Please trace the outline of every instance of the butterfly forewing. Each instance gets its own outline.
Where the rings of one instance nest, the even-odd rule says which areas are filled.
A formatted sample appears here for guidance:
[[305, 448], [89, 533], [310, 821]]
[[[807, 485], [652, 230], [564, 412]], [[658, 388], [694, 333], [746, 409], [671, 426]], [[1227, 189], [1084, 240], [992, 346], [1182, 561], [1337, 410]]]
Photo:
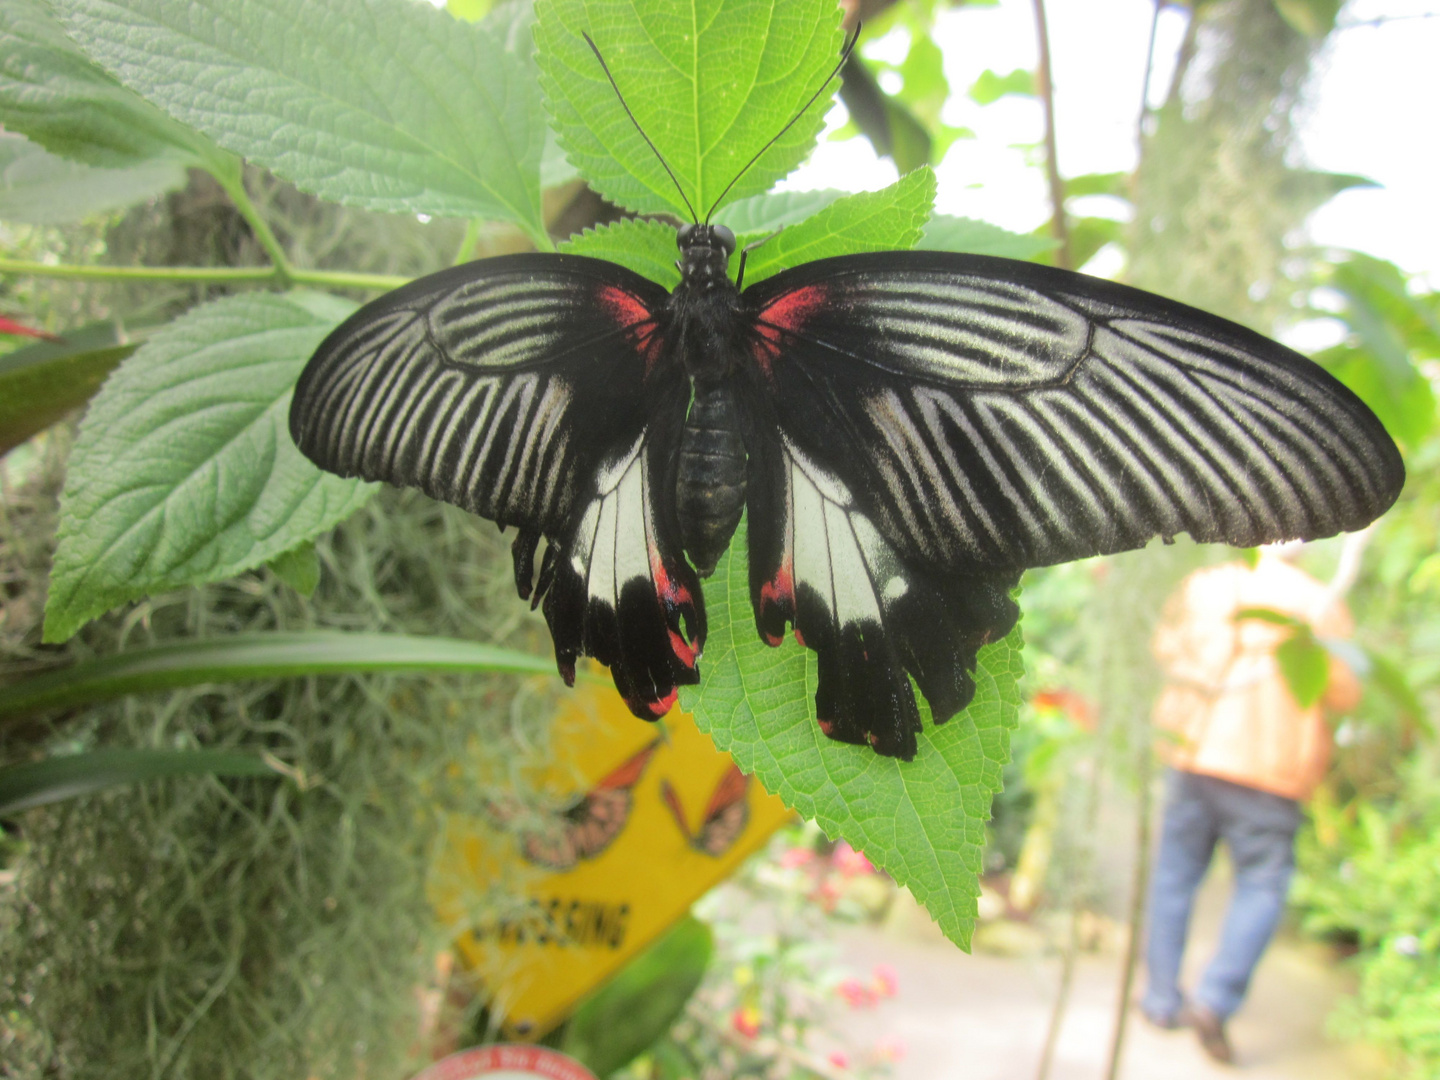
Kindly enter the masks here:
[[[519, 592], [543, 602], [562, 673], [572, 680], [577, 657], [591, 654], [612, 667], [617, 684], [636, 714], [653, 718], [669, 709], [679, 684], [693, 682], [705, 625], [698, 581], [681, 554], [674, 508], [673, 458], [689, 395], [683, 368], [659, 363], [656, 313], [668, 298], [663, 288], [615, 264], [581, 257], [525, 255], [480, 261], [423, 279], [363, 307], [324, 341], [298, 383], [291, 412], [291, 435], [309, 458], [332, 472], [413, 487], [492, 520], [521, 528], [514, 550]], [[549, 540], [538, 582], [531, 580], [541, 536]]]
[[1233, 323], [1109, 282], [999, 258], [918, 252], [869, 254], [816, 261], [774, 276], [744, 294], [755, 324], [752, 352], [761, 381], [772, 393], [778, 424], [796, 444], [842, 477], [897, 551], [943, 570], [1019, 569], [1140, 547], [1154, 537], [1188, 532], [1196, 539], [1244, 546], [1297, 537], [1314, 538], [1362, 527], [1391, 505], [1404, 478], [1398, 452], [1371, 412], [1316, 364]]

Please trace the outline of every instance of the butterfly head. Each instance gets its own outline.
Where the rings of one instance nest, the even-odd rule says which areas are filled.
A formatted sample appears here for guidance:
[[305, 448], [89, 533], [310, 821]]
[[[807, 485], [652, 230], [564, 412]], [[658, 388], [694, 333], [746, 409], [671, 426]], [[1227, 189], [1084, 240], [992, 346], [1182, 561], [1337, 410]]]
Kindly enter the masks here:
[[733, 232], [723, 225], [687, 224], [678, 229], [677, 242], [681, 257], [677, 265], [686, 281], [698, 283], [711, 279], [727, 277], [729, 261], [736, 248], [736, 240]]

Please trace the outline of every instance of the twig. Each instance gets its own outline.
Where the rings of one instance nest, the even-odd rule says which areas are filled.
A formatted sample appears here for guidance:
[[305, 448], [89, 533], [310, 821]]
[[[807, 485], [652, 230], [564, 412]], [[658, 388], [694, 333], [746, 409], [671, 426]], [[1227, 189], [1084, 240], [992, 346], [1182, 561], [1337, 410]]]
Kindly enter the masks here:
[[1056, 265], [1064, 269], [1073, 269], [1073, 256], [1065, 213], [1064, 187], [1059, 170], [1055, 126], [1051, 60], [1044, 5], [1044, 0], [1033, 0], [1039, 55], [1037, 75], [1038, 90], [1044, 110], [1045, 126], [1046, 170], [1052, 206], [1051, 224], [1053, 235], [1058, 244], [1055, 259]]
[[1147, 717], [1142, 723], [1140, 737], [1137, 741], [1137, 759], [1136, 764], [1138, 793], [1136, 843], [1137, 849], [1129, 917], [1128, 934], [1111, 1047], [1105, 1077], [1109, 1080], [1116, 1080], [1121, 1060], [1129, 1015], [1129, 1005], [1140, 946], [1142, 925], [1146, 911], [1150, 856], [1151, 779], [1153, 759], [1150, 724]]

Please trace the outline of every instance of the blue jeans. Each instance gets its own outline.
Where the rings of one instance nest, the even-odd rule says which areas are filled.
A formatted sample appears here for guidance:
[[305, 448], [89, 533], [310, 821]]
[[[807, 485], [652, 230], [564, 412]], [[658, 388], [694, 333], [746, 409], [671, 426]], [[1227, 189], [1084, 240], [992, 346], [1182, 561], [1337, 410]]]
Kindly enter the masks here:
[[1167, 775], [1168, 797], [1149, 903], [1148, 986], [1140, 1006], [1147, 1016], [1161, 1022], [1175, 1018], [1183, 1001], [1178, 982], [1195, 892], [1209, 867], [1217, 841], [1224, 838], [1234, 867], [1234, 893], [1226, 915], [1217, 951], [1192, 996], [1193, 1001], [1210, 1009], [1222, 1019], [1230, 1016], [1244, 999], [1252, 974], [1281, 919], [1294, 866], [1293, 840], [1302, 816], [1297, 801], [1216, 778], [1174, 770]]

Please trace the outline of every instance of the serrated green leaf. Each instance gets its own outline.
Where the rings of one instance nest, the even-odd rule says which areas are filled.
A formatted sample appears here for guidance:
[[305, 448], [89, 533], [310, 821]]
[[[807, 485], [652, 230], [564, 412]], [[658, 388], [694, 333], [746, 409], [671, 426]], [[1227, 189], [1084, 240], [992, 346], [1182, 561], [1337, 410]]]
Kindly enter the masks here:
[[987, 68], [979, 77], [969, 90], [970, 99], [983, 106], [990, 104], [1007, 95], [1035, 96], [1036, 92], [1034, 72], [1023, 69], [1016, 69], [1003, 76]]
[[44, 0], [0, 0], [0, 122], [6, 129], [25, 135], [58, 156], [103, 168], [125, 168], [162, 157], [200, 165], [222, 154], [208, 139], [178, 123], [120, 83], [86, 57], [64, 31]]
[[53, 757], [43, 761], [0, 769], [0, 817], [116, 786], [156, 779], [198, 775], [237, 776], [279, 776], [277, 772], [255, 752], [216, 750], [113, 749]]
[[[784, 229], [749, 253], [744, 277], [747, 286], [789, 267], [820, 258], [866, 251], [909, 250], [920, 239], [933, 202], [937, 180], [929, 167], [919, 169], [880, 191], [853, 195], [838, 199], [816, 214], [797, 225]], [[732, 274], [738, 270], [739, 251], [731, 260]]]
[[817, 670], [814, 654], [792, 642], [771, 649], [757, 637], [750, 606], [743, 527], [704, 588], [709, 625], [700, 687], [682, 689], [681, 704], [721, 749], [804, 817], [815, 819], [828, 835], [843, 837], [912, 891], [952, 941], [968, 949], [976, 911], [985, 829], [1019, 711], [1020, 631], [982, 650], [976, 675], [977, 693], [968, 710], [936, 727], [922, 701], [924, 726], [915, 760], [907, 763], [825, 738], [812, 717]]
[[301, 456], [288, 435], [287, 415], [293, 383], [319, 342], [354, 305], [336, 298], [311, 294], [235, 296], [199, 307], [155, 334], [109, 378], [87, 412], [70, 459], [46, 612], [45, 640], [64, 641], [87, 620], [119, 604], [164, 589], [219, 580], [260, 565], [333, 526], [366, 502], [374, 487], [321, 472]]
[[[694, 214], [703, 216], [754, 156], [796, 116], [834, 67], [842, 44], [839, 9], [829, 0], [579, 0], [538, 0], [536, 34], [542, 86], [562, 147], [590, 183], [609, 199], [636, 212], [670, 212], [688, 221]], [[827, 86], [815, 103], [727, 193], [732, 200], [763, 192], [800, 162], [814, 144], [834, 85]], [[683, 198], [623, 108], [581, 32], [588, 32], [597, 44], [638, 124], [666, 159], [683, 189]]]
[[112, 324], [103, 324], [68, 333], [63, 340], [29, 345], [0, 358], [0, 456], [88, 401], [108, 376], [137, 347], [133, 344], [121, 344]]
[[62, 224], [130, 206], [181, 186], [186, 182], [185, 168], [176, 160], [162, 158], [120, 168], [98, 168], [56, 156], [20, 135], [0, 132], [0, 220], [39, 224]]
[[963, 252], [1024, 260], [1030, 260], [1053, 251], [1057, 245], [1053, 239], [1032, 234], [1017, 234], [986, 222], [956, 216], [936, 214], [930, 219], [917, 246], [921, 249]]
[[662, 222], [640, 219], [626, 219], [621, 221], [586, 230], [559, 245], [561, 253], [582, 255], [609, 260], [623, 265], [671, 290], [680, 282], [680, 274], [675, 265], [678, 258], [675, 228]]
[[514, 19], [468, 24], [414, 0], [124, 0], [55, 0], [69, 30], [93, 57], [130, 87], [218, 142], [322, 198], [375, 210], [489, 218], [513, 222], [546, 247], [538, 177], [546, 125], [529, 56], [505, 47]]

